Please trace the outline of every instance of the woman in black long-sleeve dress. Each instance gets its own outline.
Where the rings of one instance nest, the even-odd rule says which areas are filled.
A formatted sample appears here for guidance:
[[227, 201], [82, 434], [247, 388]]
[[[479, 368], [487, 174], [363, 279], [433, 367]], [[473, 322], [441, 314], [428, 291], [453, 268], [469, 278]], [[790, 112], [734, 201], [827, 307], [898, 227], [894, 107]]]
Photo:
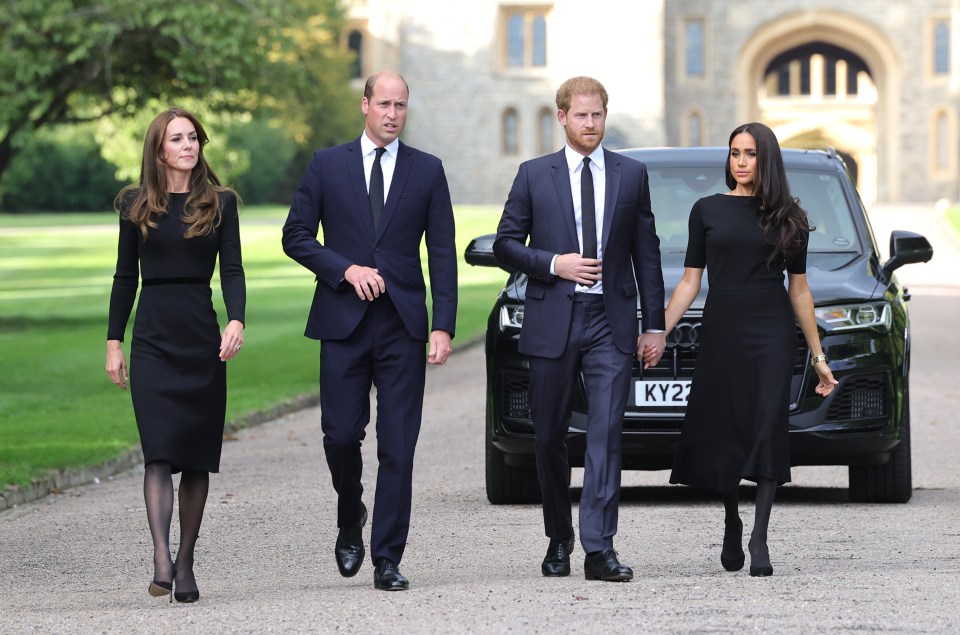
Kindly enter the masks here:
[[[117, 264], [110, 301], [106, 367], [110, 379], [125, 390], [129, 376], [133, 404], [145, 462], [144, 495], [154, 547], [154, 577], [148, 588], [150, 594], [192, 603], [200, 597], [193, 571], [194, 553], [209, 487], [209, 473], [219, 471], [226, 402], [226, 362], [237, 355], [243, 343], [245, 293], [238, 220], [238, 196], [231, 190], [222, 186], [202, 155], [207, 136], [195, 115], [175, 107], [158, 116], [147, 128], [139, 183], [122, 190], [115, 202], [120, 218]], [[172, 473], [182, 473], [179, 485], [180, 546], [175, 563], [171, 557], [169, 536], [174, 504]], [[210, 282], [218, 257], [222, 291], [229, 321], [221, 334], [213, 306]], [[121, 346], [138, 287], [138, 278], [143, 280], [133, 329], [129, 373]]]
[[[836, 384], [821, 348], [805, 270], [807, 238], [810, 228], [806, 213], [790, 194], [778, 141], [772, 131], [761, 123], [749, 123], [736, 128], [730, 136], [725, 182], [732, 191], [700, 199], [691, 210], [685, 271], [666, 308], [666, 330], [671, 331], [699, 293], [704, 267], [708, 273], [710, 285], [702, 319], [701, 344], [680, 440], [670, 481], [722, 492], [726, 513], [721, 563], [727, 571], [743, 568], [742, 525], [738, 511], [738, 489], [741, 478], [757, 482], [755, 522], [749, 543], [752, 577], [773, 574], [767, 546], [767, 527], [777, 485], [791, 480], [788, 433], [789, 392], [796, 350], [796, 323], [800, 326], [812, 355], [811, 362], [819, 378], [816, 393], [826, 397]], [[644, 359], [654, 358], [655, 352], [645, 350]], [[784, 289], [784, 269], [788, 275], [788, 288]]]

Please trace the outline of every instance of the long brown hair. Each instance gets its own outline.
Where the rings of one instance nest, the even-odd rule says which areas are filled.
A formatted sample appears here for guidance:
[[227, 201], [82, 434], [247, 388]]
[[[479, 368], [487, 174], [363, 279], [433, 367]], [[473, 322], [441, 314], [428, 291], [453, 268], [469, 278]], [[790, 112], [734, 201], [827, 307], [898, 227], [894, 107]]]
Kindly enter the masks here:
[[[760, 199], [759, 222], [764, 235], [777, 247], [768, 259], [768, 266], [773, 266], [780, 256], [789, 265], [801, 251], [809, 233], [815, 229], [810, 224], [807, 214], [801, 207], [798, 199], [792, 196], [786, 176], [780, 147], [774, 132], [764, 124], [753, 122], [735, 128], [728, 139], [728, 149], [737, 135], [744, 133], [750, 134], [756, 142], [757, 155], [753, 194]], [[730, 169], [730, 151], [728, 150], [725, 172], [726, 184], [732, 191], [738, 185]]]
[[114, 209], [137, 225], [146, 241], [149, 235], [149, 229], [159, 227], [155, 219], [166, 214], [169, 203], [169, 198], [165, 166], [160, 158], [167, 126], [176, 118], [186, 118], [192, 123], [196, 131], [199, 144], [198, 160], [190, 175], [189, 192], [184, 209], [183, 221], [188, 226], [183, 236], [188, 239], [208, 235], [219, 225], [221, 218], [221, 203], [220, 194], [226, 192], [237, 193], [222, 185], [203, 154], [203, 149], [209, 139], [198, 119], [193, 113], [174, 107], [158, 115], [149, 126], [145, 137], [139, 182], [126, 187], [114, 198]]

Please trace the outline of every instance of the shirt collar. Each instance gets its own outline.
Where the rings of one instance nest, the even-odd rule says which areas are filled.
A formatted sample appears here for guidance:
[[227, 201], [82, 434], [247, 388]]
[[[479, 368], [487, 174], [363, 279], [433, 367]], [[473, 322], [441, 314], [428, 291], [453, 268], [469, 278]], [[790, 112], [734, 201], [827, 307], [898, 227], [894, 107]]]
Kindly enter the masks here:
[[[584, 156], [570, 147], [569, 145], [565, 145], [565, 158], [569, 168], [572, 171], [576, 170], [578, 166], [582, 163]], [[602, 171], [604, 168], [604, 153], [602, 143], [588, 156], [595, 165]]]
[[[367, 135], [365, 130], [360, 139], [361, 148], [363, 157], [373, 153], [377, 146]], [[399, 149], [399, 139], [395, 139], [385, 147], [388, 155], [392, 157], [396, 157]]]

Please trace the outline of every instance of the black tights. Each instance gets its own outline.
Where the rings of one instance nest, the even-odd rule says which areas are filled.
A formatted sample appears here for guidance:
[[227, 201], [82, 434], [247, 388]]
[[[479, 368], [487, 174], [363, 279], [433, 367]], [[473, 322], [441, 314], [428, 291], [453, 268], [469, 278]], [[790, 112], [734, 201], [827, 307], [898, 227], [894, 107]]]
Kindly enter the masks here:
[[144, 496], [149, 524], [154, 546], [154, 580], [169, 581], [176, 570], [177, 589], [187, 592], [196, 590], [196, 582], [193, 574], [194, 550], [199, 533], [209, 486], [209, 473], [204, 471], [186, 470], [182, 472], [179, 487], [180, 547], [178, 551], [175, 566], [172, 562], [169, 537], [174, 503], [172, 474], [170, 464], [162, 461], [148, 463], [145, 467], [144, 484]]
[[[750, 552], [752, 567], [762, 567], [770, 565], [769, 553], [767, 545], [767, 535], [769, 522], [777, 486], [777, 482], [770, 479], [757, 479], [755, 517], [754, 524], [748, 546]], [[725, 510], [725, 524], [726, 528], [722, 555], [728, 558], [733, 558], [737, 555], [742, 553], [741, 537], [742, 533], [742, 523], [739, 517], [738, 506], [738, 487], [722, 493]]]

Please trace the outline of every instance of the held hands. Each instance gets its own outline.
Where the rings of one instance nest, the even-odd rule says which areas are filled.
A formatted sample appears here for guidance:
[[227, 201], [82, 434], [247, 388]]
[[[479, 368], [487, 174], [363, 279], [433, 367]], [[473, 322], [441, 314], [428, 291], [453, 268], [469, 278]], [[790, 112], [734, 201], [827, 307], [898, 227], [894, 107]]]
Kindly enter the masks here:
[[379, 274], [377, 269], [354, 264], [347, 268], [344, 274], [344, 279], [353, 286], [358, 296], [362, 300], [371, 301], [378, 297], [385, 292], [385, 284], [383, 279]]
[[819, 378], [819, 382], [815, 388], [815, 392], [823, 397], [827, 396], [831, 393], [838, 382], [834, 377], [826, 361], [819, 361], [813, 366]]
[[448, 332], [441, 330], [433, 330], [430, 336], [430, 347], [427, 360], [430, 364], [439, 365], [445, 364], [449, 357], [451, 352], [451, 338]]
[[644, 362], [644, 370], [657, 365], [665, 351], [666, 347], [666, 332], [657, 333], [645, 332], [638, 338], [636, 358], [640, 361]]
[[119, 340], [107, 340], [106, 365], [106, 371], [112, 382], [120, 388], [125, 390], [127, 386], [128, 373], [124, 354]]
[[221, 338], [221, 343], [219, 351], [219, 359], [224, 362], [234, 358], [239, 352], [243, 344], [244, 324], [237, 320], [231, 320], [225, 328]]
[[579, 253], [570, 253], [557, 256], [554, 266], [556, 275], [564, 279], [573, 281], [582, 285], [591, 286], [601, 279], [601, 261], [597, 259], [583, 258]]

